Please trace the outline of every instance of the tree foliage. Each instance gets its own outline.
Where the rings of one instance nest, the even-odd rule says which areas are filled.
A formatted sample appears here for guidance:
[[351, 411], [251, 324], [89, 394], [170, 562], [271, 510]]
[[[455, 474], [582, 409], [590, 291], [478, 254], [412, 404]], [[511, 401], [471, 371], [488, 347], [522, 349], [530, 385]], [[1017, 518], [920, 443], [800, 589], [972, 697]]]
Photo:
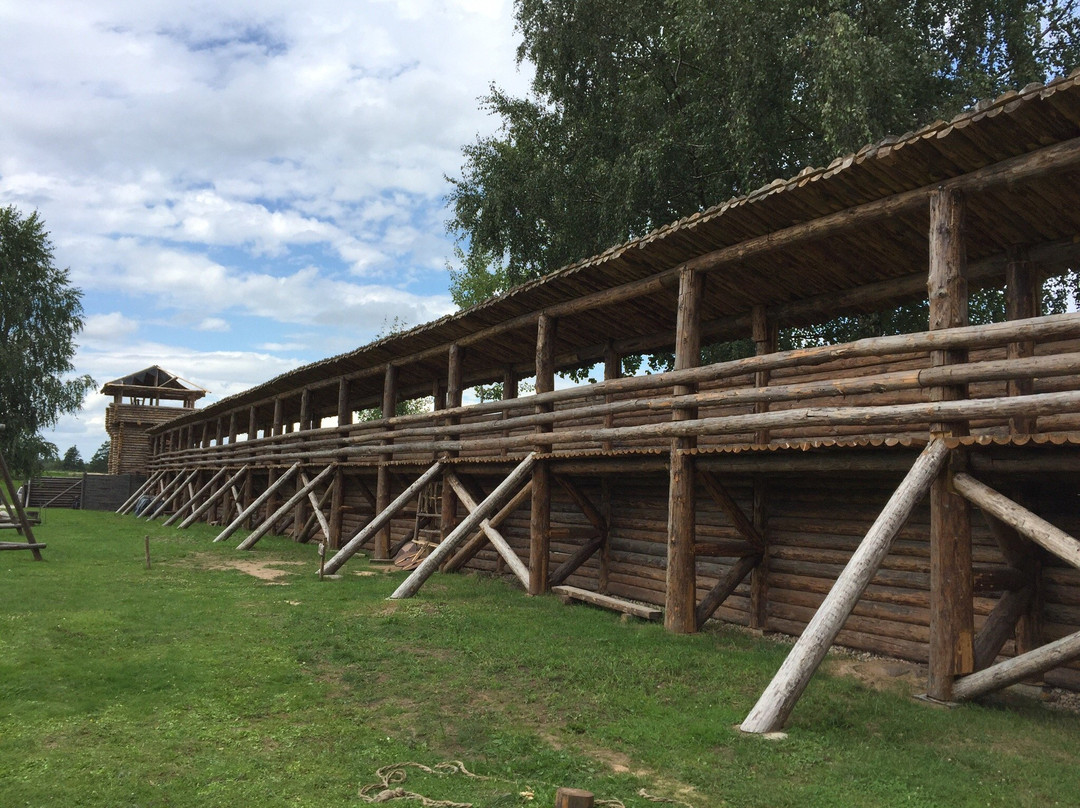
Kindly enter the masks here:
[[448, 226], [462, 244], [450, 289], [458, 305], [465, 306], [681, 217], [876, 140], [952, 114], [977, 100], [1067, 71], [1080, 60], [1080, 25], [1076, 0], [885, 0], [873, 3], [844, 0], [516, 0], [520, 63], [535, 66], [531, 97], [515, 98], [494, 87], [482, 103], [502, 122], [501, 132], [466, 146], [461, 177], [450, 180], [453, 214]]
[[111, 440], [106, 440], [95, 451], [90, 460], [86, 465], [86, 470], [95, 473], [107, 473], [108, 469], [108, 463], [111, 445]]
[[39, 435], [40, 430], [54, 425], [61, 414], [77, 411], [94, 382], [89, 376], [73, 377], [74, 337], [82, 326], [81, 292], [70, 285], [68, 271], [54, 266], [52, 244], [37, 212], [24, 217], [14, 206], [0, 207], [0, 420], [6, 427], [0, 434], [0, 447], [13, 468], [22, 472], [35, 472], [49, 446]]

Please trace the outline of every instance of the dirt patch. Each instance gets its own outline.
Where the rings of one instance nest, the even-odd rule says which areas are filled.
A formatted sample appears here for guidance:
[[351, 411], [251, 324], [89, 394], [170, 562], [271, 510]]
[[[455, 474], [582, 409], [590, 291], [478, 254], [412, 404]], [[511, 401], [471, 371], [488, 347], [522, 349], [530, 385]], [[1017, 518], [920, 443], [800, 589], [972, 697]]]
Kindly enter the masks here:
[[926, 667], [916, 663], [895, 659], [873, 657], [869, 658], [845, 657], [832, 657], [828, 660], [826, 669], [828, 673], [839, 676], [850, 676], [867, 686], [878, 691], [902, 691], [910, 695], [925, 692], [927, 684]]
[[255, 559], [228, 559], [209, 554], [200, 554], [187, 558], [185, 562], [203, 569], [212, 570], [237, 570], [263, 581], [280, 584], [279, 579], [291, 574], [294, 570], [278, 568], [286, 567], [306, 566], [306, 562], [298, 561], [265, 560]]

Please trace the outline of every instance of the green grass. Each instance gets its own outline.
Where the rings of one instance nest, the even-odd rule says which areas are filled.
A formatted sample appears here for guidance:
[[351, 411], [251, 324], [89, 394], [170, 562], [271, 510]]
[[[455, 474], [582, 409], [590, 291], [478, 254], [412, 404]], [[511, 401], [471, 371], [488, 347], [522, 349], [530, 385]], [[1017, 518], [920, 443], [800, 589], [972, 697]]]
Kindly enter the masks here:
[[[636, 792], [679, 798], [693, 806], [1031, 806], [1080, 804], [1075, 750], [1080, 748], [1080, 717], [1027, 702], [937, 710], [916, 702], [900, 686], [876, 692], [851, 679], [818, 674], [795, 711], [786, 741], [744, 736], [735, 729], [782, 660], [786, 648], [725, 628], [685, 638], [585, 606], [565, 607], [552, 597], [530, 598], [501, 581], [472, 576], [436, 576], [411, 601], [386, 601], [403, 574], [372, 573], [360, 557], [346, 565], [342, 580], [318, 582], [314, 549], [269, 536], [247, 555], [211, 542], [214, 530], [202, 525], [183, 532], [109, 514], [53, 511], [38, 538], [48, 542], [43, 563], [20, 551], [0, 554], [0, 806], [356, 806], [378, 767], [407, 760], [428, 765], [456, 759], [488, 780], [410, 772], [403, 788], [434, 798], [486, 806], [553, 805], [556, 785], [580, 787], [633, 808], [656, 807]], [[236, 561], [295, 562], [275, 584], [223, 566]], [[143, 567], [143, 540], [151, 535], [152, 570]]]

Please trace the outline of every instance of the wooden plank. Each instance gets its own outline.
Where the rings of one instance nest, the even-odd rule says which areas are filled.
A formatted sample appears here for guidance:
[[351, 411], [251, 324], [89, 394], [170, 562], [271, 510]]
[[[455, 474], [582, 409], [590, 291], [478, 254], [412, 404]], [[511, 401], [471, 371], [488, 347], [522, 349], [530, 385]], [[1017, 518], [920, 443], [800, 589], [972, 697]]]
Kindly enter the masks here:
[[552, 591], [561, 596], [573, 600], [577, 600], [604, 608], [638, 617], [645, 620], [653, 621], [658, 620], [662, 617], [663, 611], [657, 607], [644, 605], [570, 586], [553, 586]]
[[391, 599], [407, 598], [413, 596], [426, 580], [451, 553], [475, 530], [491, 511], [498, 507], [509, 498], [531, 472], [536, 461], [535, 453], [530, 453], [488, 496], [476, 509], [465, 517], [454, 529], [392, 594]]
[[863, 592], [888, 552], [894, 538], [908, 518], [915, 506], [926, 494], [949, 454], [942, 440], [934, 440], [921, 454], [870, 529], [777, 673], [740, 727], [744, 732], [765, 733], [780, 729]]
[[324, 566], [324, 574], [333, 574], [360, 549], [364, 542], [418, 495], [419, 491], [444, 469], [442, 461], [437, 461], [382, 511], [375, 514], [374, 518], [347, 542]]

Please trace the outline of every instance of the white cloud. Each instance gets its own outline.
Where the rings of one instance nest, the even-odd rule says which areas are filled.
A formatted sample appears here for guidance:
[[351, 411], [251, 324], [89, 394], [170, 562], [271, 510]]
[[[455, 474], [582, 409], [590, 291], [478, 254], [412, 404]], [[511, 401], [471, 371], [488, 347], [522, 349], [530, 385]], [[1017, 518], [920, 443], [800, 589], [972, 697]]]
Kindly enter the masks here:
[[[86, 292], [86, 327], [79, 338], [78, 372], [109, 380], [151, 364], [208, 379], [208, 388], [235, 392], [293, 366], [367, 342], [386, 321], [423, 323], [451, 310], [443, 266], [452, 249], [444, 231], [446, 175], [458, 173], [462, 147], [497, 124], [476, 103], [493, 81], [520, 95], [527, 78], [516, 71], [511, 0], [370, 0], [346, 5], [334, 0], [238, 0], [179, 4], [164, 0], [44, 0], [38, 4], [0, 3], [0, 203], [39, 210], [52, 234], [58, 262]], [[64, 420], [87, 457], [104, 436], [100, 402], [92, 399], [80, 421]], [[227, 330], [229, 345], [265, 346], [262, 352], [215, 351], [208, 341]], [[302, 338], [282, 333], [303, 324]]]

